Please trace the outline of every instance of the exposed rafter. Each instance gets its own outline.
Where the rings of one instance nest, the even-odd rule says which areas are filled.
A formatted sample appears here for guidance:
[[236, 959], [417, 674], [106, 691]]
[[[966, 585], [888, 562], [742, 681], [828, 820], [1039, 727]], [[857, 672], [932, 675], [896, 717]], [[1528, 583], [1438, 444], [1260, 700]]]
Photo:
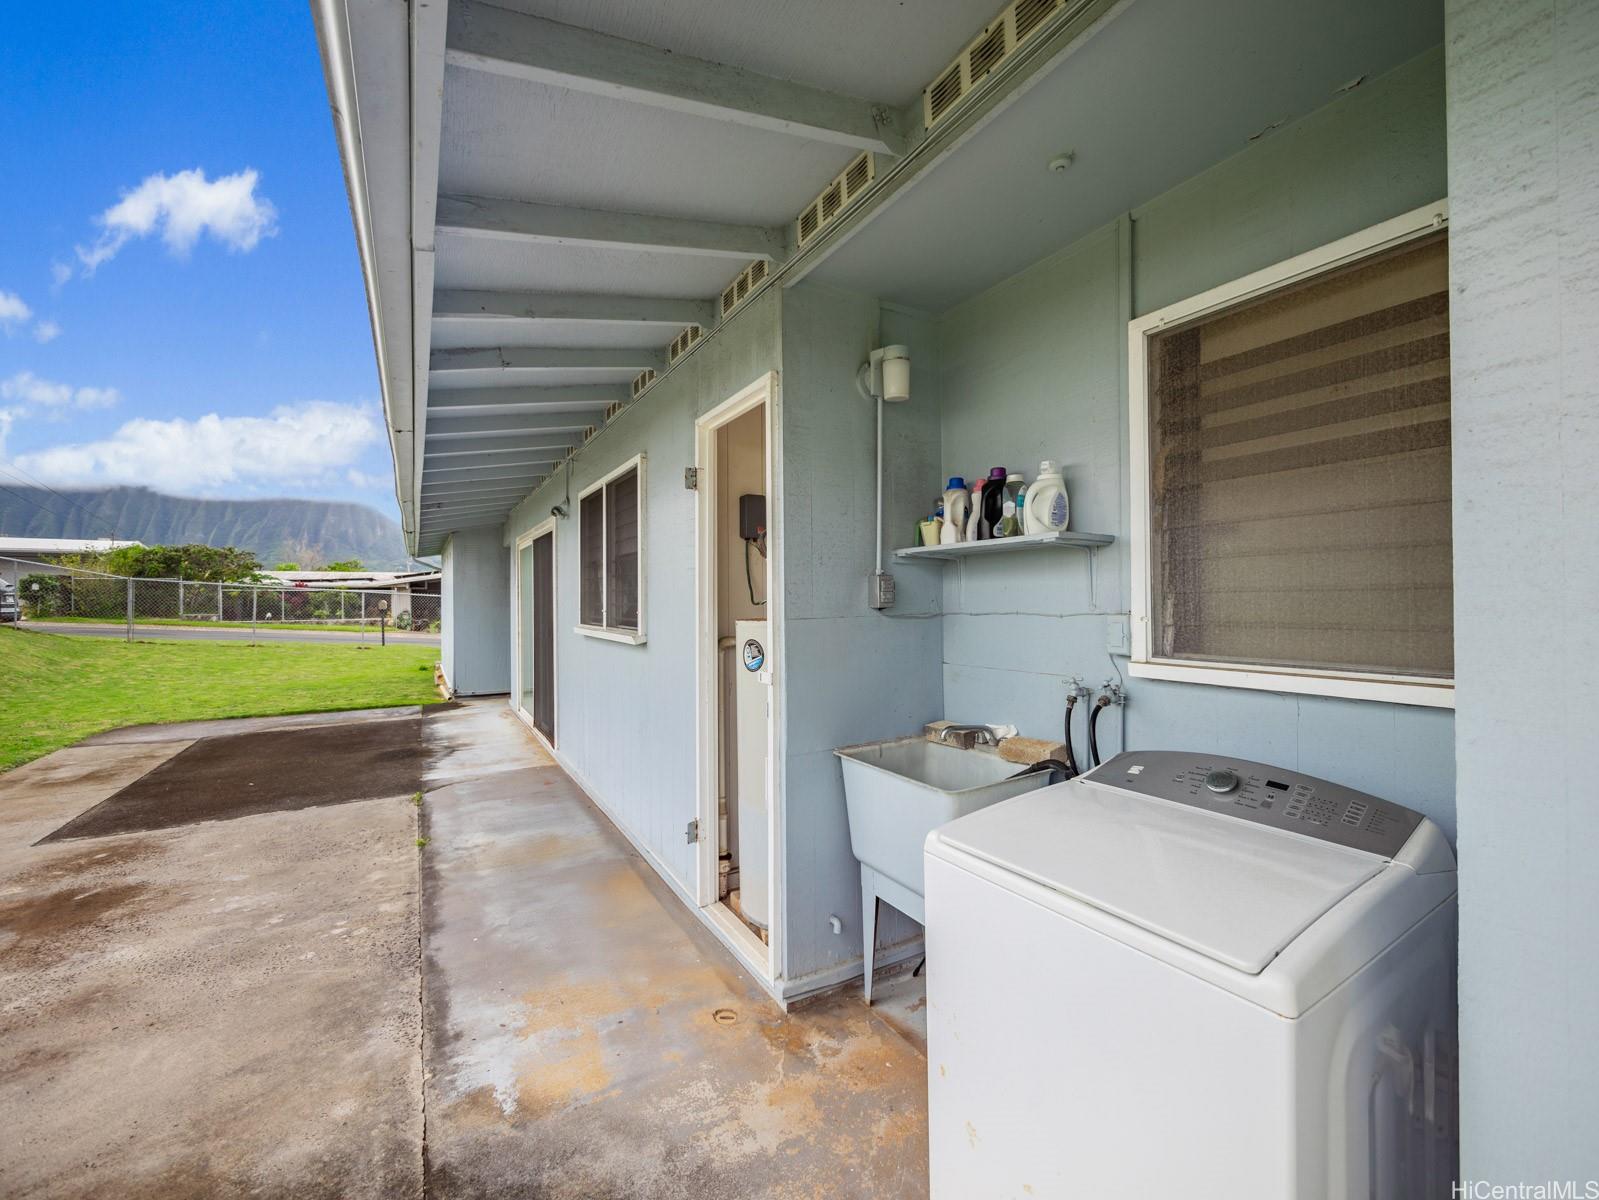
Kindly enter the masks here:
[[784, 232], [778, 229], [621, 212], [570, 207], [499, 198], [441, 195], [436, 206], [438, 231], [462, 235], [547, 243], [743, 259], [757, 258], [778, 259], [784, 254]]
[[426, 460], [459, 458], [468, 461], [486, 454], [512, 453], [524, 450], [567, 449], [576, 444], [576, 434], [558, 434], [538, 434], [526, 435], [513, 438], [497, 437], [450, 439], [428, 438], [425, 447]]
[[666, 326], [674, 332], [686, 325], [699, 324], [709, 328], [714, 322], [714, 305], [711, 301], [689, 298], [661, 298], [625, 295], [547, 293], [526, 291], [439, 290], [434, 296], [433, 319], [438, 322], [489, 318], [532, 322], [545, 321], [584, 322]]
[[437, 413], [430, 419], [426, 441], [525, 434], [536, 432], [580, 432], [596, 421], [580, 412], [513, 412], [499, 414], [463, 416]]
[[446, 58], [450, 64], [620, 99], [828, 143], [893, 154], [901, 153], [904, 143], [890, 111], [884, 106], [643, 44], [466, 0], [451, 3]]
[[599, 370], [636, 372], [651, 369], [665, 371], [666, 357], [663, 352], [641, 349], [513, 347], [491, 347], [433, 351], [429, 368], [434, 375], [467, 370]]
[[577, 385], [548, 387], [498, 386], [464, 388], [439, 388], [429, 393], [431, 416], [464, 415], [470, 412], [548, 411], [553, 412], [573, 412], [583, 410], [603, 410], [608, 404], [627, 401], [629, 393], [625, 385]]

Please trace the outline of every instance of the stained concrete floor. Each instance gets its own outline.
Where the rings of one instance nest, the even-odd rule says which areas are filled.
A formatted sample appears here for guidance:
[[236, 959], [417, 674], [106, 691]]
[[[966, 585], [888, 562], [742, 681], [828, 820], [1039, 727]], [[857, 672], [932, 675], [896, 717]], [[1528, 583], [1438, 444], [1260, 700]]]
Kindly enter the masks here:
[[[925, 1062], [905, 1021], [865, 1009], [854, 989], [786, 1015], [769, 1001], [497, 702], [435, 713], [426, 726], [435, 759], [422, 809], [396, 797], [44, 846], [30, 844], [212, 731], [206, 725], [126, 732], [85, 743], [0, 777], [0, 1129], [0, 1194], [9, 1197], [365, 1196], [654, 1198], [925, 1197]], [[914, 983], [898, 1007], [916, 1013]]]

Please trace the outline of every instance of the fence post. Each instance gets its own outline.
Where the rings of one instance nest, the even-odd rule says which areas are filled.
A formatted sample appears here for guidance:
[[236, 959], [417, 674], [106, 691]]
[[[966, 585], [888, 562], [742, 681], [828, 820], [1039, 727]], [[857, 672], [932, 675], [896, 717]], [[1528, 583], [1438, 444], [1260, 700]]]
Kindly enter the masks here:
[[252, 614], [251, 618], [252, 634], [251, 644], [255, 646], [257, 637], [257, 613], [259, 593], [259, 587], [252, 587]]
[[181, 621], [185, 614], [184, 582], [181, 577], [178, 581], [178, 617]]
[[134, 621], [134, 579], [130, 575], [126, 582], [126, 639], [130, 644], [133, 639]]

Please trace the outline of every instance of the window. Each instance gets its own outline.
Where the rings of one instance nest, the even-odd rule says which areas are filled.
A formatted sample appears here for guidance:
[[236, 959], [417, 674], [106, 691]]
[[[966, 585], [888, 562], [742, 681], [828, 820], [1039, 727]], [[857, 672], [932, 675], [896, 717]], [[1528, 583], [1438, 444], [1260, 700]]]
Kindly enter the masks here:
[[1437, 705], [1452, 704], [1453, 646], [1447, 241], [1440, 204], [1134, 322], [1131, 341], [1135, 476], [1134, 675]]
[[638, 456], [583, 492], [579, 499], [580, 543], [580, 620], [579, 633], [637, 644], [643, 642], [642, 493], [643, 456]]

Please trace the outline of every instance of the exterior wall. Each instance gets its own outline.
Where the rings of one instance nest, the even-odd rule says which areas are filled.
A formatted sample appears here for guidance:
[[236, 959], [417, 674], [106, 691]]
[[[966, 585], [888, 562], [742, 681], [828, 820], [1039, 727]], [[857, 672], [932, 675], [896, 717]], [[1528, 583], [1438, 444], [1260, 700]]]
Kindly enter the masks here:
[[[569, 479], [559, 472], [514, 510], [506, 527], [507, 544], [549, 517], [553, 505], [563, 505], [569, 516], [557, 523], [556, 750], [582, 785], [645, 850], [670, 883], [691, 896], [696, 888], [695, 846], [686, 842], [685, 828], [696, 816], [695, 494], [684, 488], [683, 470], [695, 462], [695, 418], [780, 364], [780, 296], [770, 292], [749, 302], [686, 359], [584, 446], [572, 460]], [[582, 489], [642, 451], [644, 455], [645, 643], [634, 646], [578, 634], [579, 530], [577, 497]], [[498, 651], [508, 665], [512, 643], [507, 640]]]
[[470, 696], [508, 693], [510, 689], [510, 614], [507, 600], [510, 586], [509, 563], [498, 529], [473, 529], [450, 535], [442, 554], [441, 628], [441, 660], [446, 680], [457, 694]]
[[[1042, 456], [1061, 460], [1072, 503], [1072, 528], [1117, 535], [1115, 547], [1006, 557], [945, 568], [943, 599], [944, 715], [956, 721], [1013, 722], [1027, 735], [1059, 737], [1066, 679], [1077, 673], [1091, 687], [1126, 671], [1107, 651], [1110, 618], [1125, 619], [1129, 606], [1126, 320], [1432, 201], [1446, 194], [1442, 52], [1434, 51], [1372, 82], [1143, 206], [1127, 220], [1097, 232], [944, 315], [940, 322], [943, 476], [1001, 465], [1035, 474]], [[1280, 764], [1336, 780], [1420, 809], [1454, 833], [1453, 719], [1449, 711], [1139, 679], [1130, 681], [1126, 744], [1212, 750]], [[1107, 756], [1123, 744], [1114, 715], [1101, 720], [1101, 748]], [[928, 506], [944, 479], [930, 471], [915, 483]]]
[[[859, 867], [851, 851], [837, 747], [915, 732], [943, 712], [937, 578], [924, 564], [894, 568], [899, 593], [893, 609], [878, 613], [867, 607], [867, 577], [872, 567], [875, 496], [875, 407], [856, 390], [856, 371], [876, 344], [906, 343], [912, 358], [912, 400], [884, 408], [884, 546], [904, 546], [924, 510], [923, 481], [938, 470], [938, 373], [930, 325], [910, 315], [880, 309], [875, 299], [802, 284], [786, 293], [783, 316], [784, 410], [781, 453], [784, 484], [784, 655], [785, 769], [786, 988], [798, 993], [857, 972], [862, 955]], [[884, 946], [916, 935], [918, 928], [885, 909], [878, 940]], [[828, 917], [842, 918], [843, 934], [833, 934]]]
[[1599, 629], [1593, 618], [1599, 586], [1599, 494], [1594, 484], [1599, 437], [1599, 5], [1556, 0], [1505, 5], [1485, 0], [1447, 2], [1455, 509], [1455, 578], [1461, 886], [1460, 972], [1463, 1178], [1500, 1184], [1599, 1177], [1599, 1041], [1591, 1031], [1592, 998], [1599, 989], [1599, 883], [1593, 748], [1599, 717]]

